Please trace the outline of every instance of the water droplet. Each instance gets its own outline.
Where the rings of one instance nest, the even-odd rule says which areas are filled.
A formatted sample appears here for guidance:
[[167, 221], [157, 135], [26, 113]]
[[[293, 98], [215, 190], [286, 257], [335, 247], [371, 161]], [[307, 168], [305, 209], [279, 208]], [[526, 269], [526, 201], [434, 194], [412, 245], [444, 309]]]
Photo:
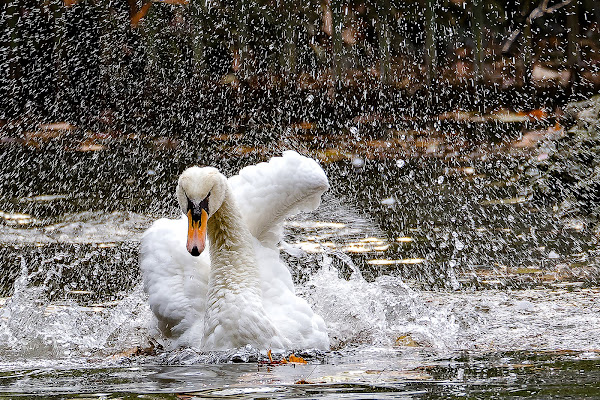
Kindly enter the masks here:
[[381, 199], [381, 204], [390, 206], [394, 204], [395, 204], [396, 200], [392, 197], [388, 197], [390, 198], [386, 198], [382, 200]]
[[460, 251], [464, 249], [465, 246], [463, 242], [462, 242], [457, 238], [455, 238], [455, 246], [456, 250]]
[[363, 167], [365, 163], [363, 159], [359, 157], [357, 157], [352, 160], [352, 165], [356, 168], [361, 168]]

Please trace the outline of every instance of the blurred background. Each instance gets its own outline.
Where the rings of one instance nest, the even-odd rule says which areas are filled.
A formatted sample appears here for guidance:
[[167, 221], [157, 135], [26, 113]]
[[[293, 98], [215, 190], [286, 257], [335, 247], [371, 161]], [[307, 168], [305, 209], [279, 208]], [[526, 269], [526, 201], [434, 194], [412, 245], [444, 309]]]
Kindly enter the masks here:
[[596, 0], [529, 0], [511, 1], [477, 0], [285, 1], [249, 0], [232, 1], [194, 0], [137, 1], [133, 0], [1, 0], [0, 17], [0, 128], [6, 132], [28, 130], [41, 122], [67, 121], [79, 127], [114, 135], [136, 133], [185, 138], [204, 138], [214, 134], [251, 133], [266, 140], [273, 132], [291, 124], [325, 133], [347, 129], [349, 120], [356, 117], [366, 120], [425, 118], [456, 110], [488, 112], [504, 107], [515, 110], [554, 109], [559, 105], [600, 91], [600, 7]]

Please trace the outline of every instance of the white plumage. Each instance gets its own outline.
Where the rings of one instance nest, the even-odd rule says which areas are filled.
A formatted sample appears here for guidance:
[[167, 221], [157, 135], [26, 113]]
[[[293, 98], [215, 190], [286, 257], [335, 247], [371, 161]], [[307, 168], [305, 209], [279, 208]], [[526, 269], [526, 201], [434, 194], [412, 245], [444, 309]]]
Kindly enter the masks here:
[[213, 168], [190, 168], [183, 173], [179, 180], [178, 195], [182, 211], [186, 213], [186, 201], [208, 199], [208, 244], [211, 250], [202, 252], [199, 257], [192, 256], [186, 248], [186, 234], [189, 224], [185, 215], [179, 220], [159, 219], [147, 230], [142, 239], [140, 265], [151, 308], [164, 335], [173, 338], [176, 344], [199, 347], [205, 350], [220, 350], [238, 347], [249, 344], [255, 347], [277, 349], [308, 348], [328, 349], [329, 342], [323, 319], [314, 313], [307, 302], [295, 295], [291, 275], [286, 265], [280, 260], [277, 246], [282, 237], [284, 219], [298, 212], [312, 210], [319, 206], [321, 194], [329, 187], [325, 174], [315, 161], [288, 150], [280, 157], [272, 158], [269, 162], [247, 167], [227, 181]]

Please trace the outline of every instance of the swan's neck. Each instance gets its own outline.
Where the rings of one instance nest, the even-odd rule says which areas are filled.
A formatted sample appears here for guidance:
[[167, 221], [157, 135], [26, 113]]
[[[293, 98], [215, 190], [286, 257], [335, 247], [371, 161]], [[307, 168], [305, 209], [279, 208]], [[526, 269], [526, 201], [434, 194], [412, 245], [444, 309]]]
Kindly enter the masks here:
[[211, 266], [210, 286], [214, 289], [236, 292], [250, 290], [260, 297], [261, 295], [258, 266], [254, 250], [252, 236], [244, 221], [238, 208], [228, 190], [222, 205], [208, 221], [208, 233], [210, 246]]
[[203, 347], [213, 350], [235, 348], [249, 344], [257, 347], [284, 348], [276, 330], [265, 313], [262, 302], [262, 293], [259, 275], [259, 270], [255, 254], [252, 235], [244, 222], [238, 209], [228, 191], [221, 207], [208, 221], [208, 232], [210, 244], [211, 268], [206, 312], [204, 322]]

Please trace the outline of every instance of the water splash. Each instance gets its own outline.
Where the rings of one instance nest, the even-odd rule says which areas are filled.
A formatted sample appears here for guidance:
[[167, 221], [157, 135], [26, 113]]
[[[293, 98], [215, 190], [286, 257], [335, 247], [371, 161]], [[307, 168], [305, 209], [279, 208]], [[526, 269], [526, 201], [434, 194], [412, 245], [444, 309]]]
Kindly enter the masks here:
[[32, 285], [31, 281], [40, 273], [46, 273], [46, 280], [61, 272], [53, 269], [45, 271], [41, 268], [34, 272], [30, 272], [24, 259], [21, 259], [21, 272], [14, 285], [14, 294], [7, 299], [0, 310], [0, 338], [5, 345], [0, 348], [0, 360], [13, 364], [23, 363], [28, 365], [48, 359], [67, 361], [71, 363], [83, 362], [90, 357], [105, 357], [127, 348], [145, 343], [147, 339], [146, 325], [151, 314], [140, 284], [120, 301], [86, 306], [79, 305], [75, 300], [67, 300], [59, 302], [49, 302], [47, 298], [45, 282], [41, 285]]
[[[358, 349], [365, 353], [379, 348], [392, 354], [403, 349], [427, 350], [438, 354], [460, 350], [507, 351], [523, 349], [551, 349], [592, 350], [597, 347], [596, 338], [600, 336], [600, 290], [584, 288], [568, 283], [561, 287], [515, 291], [419, 291], [397, 276], [382, 274], [373, 279], [365, 276], [358, 263], [346, 253], [334, 248], [318, 253], [308, 254], [311, 267], [300, 272], [305, 276], [297, 285], [297, 292], [311, 303], [315, 311], [325, 318], [333, 348], [346, 355]], [[0, 302], [0, 339], [4, 345], [0, 349], [0, 368], [29, 367], [37, 365], [85, 365], [91, 361], [98, 366], [122, 362], [128, 348], [146, 347], [152, 339], [170, 348], [154, 328], [155, 322], [140, 284], [113, 295], [112, 301], [82, 302], [80, 298], [49, 297], [49, 289], [62, 282], [71, 266], [88, 257], [88, 253], [48, 252], [40, 251], [41, 261], [21, 255], [18, 275], [12, 287], [12, 295]], [[338, 227], [345, 234], [336, 236], [339, 243], [379, 233], [371, 222], [344, 208], [334, 201], [324, 204], [325, 214], [305, 215], [289, 225], [295, 233], [287, 238], [289, 242], [300, 241], [307, 235], [315, 235], [315, 225], [326, 233], [320, 240], [332, 240], [328, 230]], [[125, 358], [129, 363], [187, 364], [241, 361], [250, 362], [265, 356], [256, 349], [243, 348], [221, 353], [204, 353], [189, 348], [164, 351], [153, 357]], [[117, 221], [138, 217], [113, 215], [105, 220], [93, 220], [77, 239], [85, 242], [86, 235], [94, 242], [100, 233], [114, 231]], [[307, 253], [288, 245], [289, 258], [307, 258]], [[335, 226], [326, 216], [338, 222]], [[320, 356], [307, 352], [308, 357]]]
[[459, 328], [451, 316], [443, 315], [428, 308], [417, 291], [413, 290], [398, 277], [380, 276], [373, 282], [368, 282], [356, 271], [348, 280], [341, 278], [338, 270], [332, 266], [332, 258], [324, 254], [321, 269], [313, 275], [301, 289], [302, 294], [310, 299], [316, 312], [323, 316], [328, 326], [333, 347], [338, 348], [361, 345], [390, 346], [406, 344], [413, 346], [423, 346], [444, 349], [457, 347], [457, 335]]

